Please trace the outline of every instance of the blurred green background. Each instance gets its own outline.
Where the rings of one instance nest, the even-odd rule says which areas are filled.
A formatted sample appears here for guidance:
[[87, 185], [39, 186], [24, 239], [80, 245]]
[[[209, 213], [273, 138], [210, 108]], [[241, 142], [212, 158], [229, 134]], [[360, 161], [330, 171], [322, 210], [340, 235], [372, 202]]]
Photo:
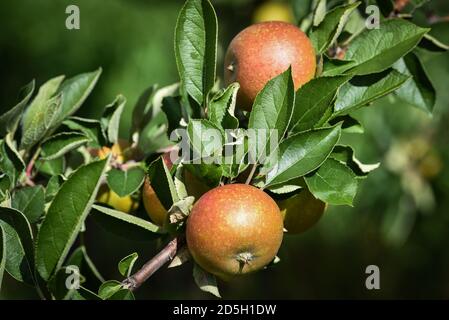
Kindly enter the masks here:
[[[272, 268], [230, 283], [219, 283], [224, 298], [284, 298], [288, 299], [337, 298], [449, 298], [449, 53], [437, 54], [421, 51], [420, 55], [438, 93], [433, 118], [391, 97], [384, 98], [372, 106], [356, 112], [355, 116], [365, 127], [365, 135], [350, 134], [343, 140], [353, 145], [360, 160], [368, 163], [381, 162], [381, 167], [362, 182], [354, 207], [330, 207], [316, 227], [300, 236], [286, 236], [280, 253], [281, 263]], [[178, 81], [173, 50], [174, 29], [177, 15], [184, 1], [166, 0], [80, 0], [64, 1], [42, 0], [1, 0], [0, 8], [0, 111], [14, 103], [19, 88], [35, 77], [39, 84], [60, 73], [69, 76], [103, 67], [103, 73], [96, 88], [80, 111], [82, 115], [96, 117], [119, 92], [128, 98], [127, 111], [121, 130], [125, 139], [132, 109], [140, 93], [151, 84], [165, 85]], [[140, 253], [140, 264], [157, 252], [157, 243], [136, 243], [117, 237], [89, 221], [86, 242], [89, 254], [106, 279], [120, 279], [116, 266], [121, 258], [135, 251]], [[196, 287], [191, 276], [191, 264], [175, 269], [162, 269], [137, 292], [137, 298], [210, 298]], [[219, 18], [219, 59], [232, 37], [251, 22], [255, 10], [263, 1], [241, 0], [213, 1]], [[0, 298], [12, 299], [37, 298], [33, 290], [15, 282], [6, 274]], [[427, 25], [426, 13], [432, 12], [441, 16], [449, 16], [449, 3], [445, 0], [432, 0], [416, 15], [416, 22]], [[70, 4], [78, 5], [81, 12], [81, 29], [70, 31], [65, 28], [65, 7]], [[381, 275], [381, 289], [368, 291], [365, 287], [365, 268], [372, 264], [379, 266]], [[449, 22], [432, 24], [432, 34], [449, 44]]]

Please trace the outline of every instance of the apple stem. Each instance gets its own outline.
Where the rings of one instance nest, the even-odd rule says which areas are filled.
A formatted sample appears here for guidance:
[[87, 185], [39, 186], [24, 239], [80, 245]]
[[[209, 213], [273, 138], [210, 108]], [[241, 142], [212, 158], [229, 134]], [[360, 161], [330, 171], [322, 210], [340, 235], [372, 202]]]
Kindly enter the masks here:
[[252, 180], [255, 173], [257, 167], [257, 163], [253, 164], [251, 171], [246, 180], [245, 184], [249, 185]]
[[177, 237], [169, 242], [160, 252], [146, 263], [145, 263], [143, 267], [135, 273], [124, 280], [122, 282], [123, 287], [132, 291], [136, 290], [138, 288], [149, 278], [158, 270], [165, 264], [170, 261], [174, 258], [178, 250], [183, 246], [184, 240], [182, 237]]

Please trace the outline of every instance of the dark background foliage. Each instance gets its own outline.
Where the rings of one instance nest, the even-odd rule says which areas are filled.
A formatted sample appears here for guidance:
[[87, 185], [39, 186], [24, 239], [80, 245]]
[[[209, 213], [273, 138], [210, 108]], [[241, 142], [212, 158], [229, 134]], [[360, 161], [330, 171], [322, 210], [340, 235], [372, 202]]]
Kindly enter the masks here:
[[[354, 145], [359, 158], [365, 162], [382, 162], [382, 166], [363, 182], [353, 207], [331, 207], [317, 226], [303, 235], [285, 237], [285, 243], [279, 255], [282, 261], [269, 272], [260, 272], [238, 281], [220, 284], [222, 295], [227, 298], [449, 298], [449, 127], [449, 93], [447, 80], [449, 73], [449, 53], [435, 54], [422, 51], [420, 55], [437, 91], [437, 101], [432, 118], [390, 96], [375, 103], [377, 108], [365, 108], [354, 115], [365, 127], [365, 135], [348, 135], [343, 138]], [[174, 26], [182, 1], [100, 0], [53, 1], [49, 0], [1, 0], [0, 6], [0, 112], [15, 101], [18, 88], [35, 77], [38, 85], [58, 74], [72, 75], [102, 66], [104, 71], [98, 85], [80, 111], [82, 115], [99, 116], [103, 107], [120, 93], [129, 98], [121, 131], [126, 138], [132, 108], [140, 93], [153, 82], [163, 85], [178, 81], [173, 50]], [[89, 221], [85, 243], [92, 258], [106, 279], [119, 279], [116, 264], [122, 257], [135, 251], [140, 253], [138, 264], [155, 254], [159, 245], [154, 242], [138, 243], [119, 238]], [[137, 298], [209, 298], [207, 294], [198, 290], [193, 281], [190, 267], [183, 266], [178, 269], [162, 269], [137, 292]], [[251, 23], [253, 11], [263, 1], [239, 0], [228, 1], [213, 1], [219, 17], [219, 60], [232, 36]], [[432, 0], [413, 19], [422, 26], [429, 25], [429, 15], [449, 16], [449, 6], [446, 0]], [[35, 298], [34, 290], [11, 280], [6, 274], [1, 298]], [[70, 31], [65, 28], [65, 9], [68, 4], [78, 4], [81, 11], [81, 30]], [[381, 290], [368, 291], [365, 287], [365, 267], [371, 264], [379, 265], [381, 273]], [[449, 44], [449, 22], [432, 24], [432, 33]], [[418, 158], [421, 149], [425, 156]]]

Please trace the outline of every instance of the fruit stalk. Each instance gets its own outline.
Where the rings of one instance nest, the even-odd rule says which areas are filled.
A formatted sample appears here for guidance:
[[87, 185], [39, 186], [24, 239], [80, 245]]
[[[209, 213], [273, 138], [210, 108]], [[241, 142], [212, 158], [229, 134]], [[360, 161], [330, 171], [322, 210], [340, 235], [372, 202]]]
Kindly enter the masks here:
[[122, 282], [123, 287], [132, 291], [136, 290], [138, 288], [159, 269], [168, 262], [172, 260], [175, 256], [177, 252], [184, 244], [184, 238], [178, 237], [171, 241], [155, 256], [151, 259], [139, 270], [135, 273], [124, 280]]
[[257, 167], [257, 163], [254, 163], [252, 167], [250, 173], [247, 178], [245, 182], [245, 184], [249, 185], [250, 184], [255, 173]]

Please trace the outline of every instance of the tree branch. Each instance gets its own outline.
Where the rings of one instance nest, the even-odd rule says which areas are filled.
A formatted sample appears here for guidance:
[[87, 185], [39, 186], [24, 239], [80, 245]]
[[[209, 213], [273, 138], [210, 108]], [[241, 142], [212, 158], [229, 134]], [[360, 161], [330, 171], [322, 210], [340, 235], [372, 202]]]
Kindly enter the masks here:
[[245, 184], [249, 185], [250, 184], [255, 173], [257, 167], [257, 163], [254, 163], [250, 172], [246, 180]]
[[184, 237], [177, 237], [171, 241], [155, 256], [150, 260], [139, 270], [135, 273], [124, 280], [122, 282], [123, 287], [132, 291], [136, 290], [138, 288], [150, 277], [165, 264], [170, 261], [174, 258], [177, 252], [184, 244]]

